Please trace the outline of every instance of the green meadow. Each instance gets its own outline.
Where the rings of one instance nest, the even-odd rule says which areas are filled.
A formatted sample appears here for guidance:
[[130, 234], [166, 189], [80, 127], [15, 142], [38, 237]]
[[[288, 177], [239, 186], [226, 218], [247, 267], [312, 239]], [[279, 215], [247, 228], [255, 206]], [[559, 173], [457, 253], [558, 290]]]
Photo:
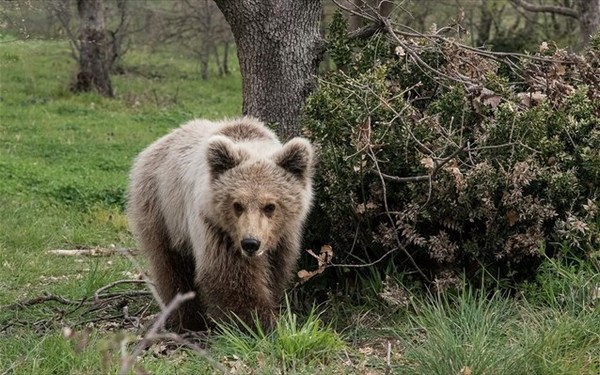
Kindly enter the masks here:
[[[135, 155], [151, 142], [183, 122], [197, 117], [216, 119], [241, 114], [241, 82], [238, 69], [228, 76], [200, 80], [198, 64], [174, 51], [142, 49], [129, 50], [124, 60], [125, 74], [112, 76], [117, 98], [107, 99], [92, 93], [76, 95], [69, 91], [69, 84], [77, 68], [65, 41], [16, 40], [0, 38], [0, 374], [118, 374], [125, 351], [130, 353], [144, 331], [114, 323], [122, 313], [123, 302], [96, 310], [76, 304], [117, 280], [136, 278], [145, 266], [143, 256], [128, 257], [115, 253], [103, 256], [61, 256], [48, 252], [52, 250], [135, 248], [123, 209], [129, 169]], [[369, 280], [373, 294], [357, 303], [348, 296], [332, 295], [329, 300], [304, 312], [284, 306], [275, 331], [262, 333], [227, 324], [204, 338], [205, 356], [171, 343], [158, 343], [142, 353], [134, 373], [171, 374], [213, 374], [225, 370], [237, 374], [474, 374], [600, 374], [600, 265], [589, 262], [547, 259], [536, 281], [526, 284], [509, 296], [499, 292], [466, 290], [450, 295], [428, 295], [405, 288], [400, 280]], [[144, 315], [146, 329], [158, 309], [141, 284], [123, 284], [110, 290], [140, 292], [136, 298], [124, 298], [132, 315]], [[59, 296], [75, 304], [50, 301], [24, 306], [17, 303], [43, 296]]]

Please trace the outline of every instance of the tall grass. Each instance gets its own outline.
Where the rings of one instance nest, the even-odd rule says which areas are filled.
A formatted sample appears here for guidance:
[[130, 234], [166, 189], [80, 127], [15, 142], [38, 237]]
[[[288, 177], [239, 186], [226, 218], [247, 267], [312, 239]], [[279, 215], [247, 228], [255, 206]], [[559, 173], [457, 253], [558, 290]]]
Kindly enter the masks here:
[[239, 360], [246, 366], [255, 366], [262, 372], [268, 373], [277, 369], [283, 370], [284, 372], [305, 373], [308, 369], [331, 365], [334, 360], [338, 359], [339, 353], [345, 346], [339, 335], [328, 325], [323, 325], [314, 307], [307, 316], [300, 317], [292, 311], [288, 299], [283, 313], [278, 317], [273, 331], [266, 333], [262, 328], [258, 319], [252, 327], [234, 318], [231, 323], [221, 323], [218, 327], [219, 334], [215, 337], [212, 345], [214, 350], [227, 358]]
[[496, 294], [489, 298], [482, 293], [467, 290], [455, 298], [444, 296], [436, 296], [417, 303], [415, 307], [418, 311], [410, 320], [415, 342], [406, 343], [406, 359], [413, 364], [407, 373], [424, 374], [459, 374], [468, 368], [474, 374], [515, 374], [527, 353], [523, 352], [520, 347], [510, 344], [510, 332], [514, 330], [512, 317], [518, 315], [518, 311], [509, 299]]
[[585, 374], [594, 375], [600, 373], [600, 274], [591, 262], [547, 259], [543, 264], [535, 284], [525, 287], [520, 297], [502, 295], [494, 292], [491, 297], [484, 291], [464, 290], [455, 296], [437, 295], [425, 299], [419, 298], [412, 300], [416, 313], [410, 317], [410, 331], [398, 331], [398, 335], [404, 338], [406, 364], [400, 367], [400, 373], [413, 374], [566, 374]]

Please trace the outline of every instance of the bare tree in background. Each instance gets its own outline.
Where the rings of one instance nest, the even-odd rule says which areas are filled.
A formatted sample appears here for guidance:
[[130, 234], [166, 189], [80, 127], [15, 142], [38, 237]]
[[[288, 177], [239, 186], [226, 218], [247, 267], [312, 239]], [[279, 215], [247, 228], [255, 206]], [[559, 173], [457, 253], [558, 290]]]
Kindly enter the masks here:
[[202, 79], [208, 79], [210, 62], [213, 58], [218, 71], [219, 75], [229, 74], [229, 50], [233, 40], [230, 29], [221, 12], [212, 0], [178, 0], [173, 2], [172, 14], [164, 16], [168, 26], [162, 40], [166, 42], [175, 41], [181, 44], [194, 53], [200, 64], [200, 75]]
[[394, 7], [394, 0], [345, 0], [339, 2], [344, 6], [356, 12], [349, 15], [349, 27], [350, 31], [357, 30], [364, 26], [365, 18], [359, 14], [374, 16], [378, 14], [384, 17], [389, 17]]
[[320, 0], [214, 0], [230, 25], [236, 42], [242, 77], [243, 95], [243, 112], [270, 123], [277, 123], [279, 135], [285, 138], [298, 134], [298, 122], [300, 111], [307, 97], [313, 89], [318, 66], [324, 47], [320, 34], [321, 4]]
[[106, 55], [107, 49], [106, 35], [103, 4], [103, 0], [77, 0], [77, 7], [81, 23], [78, 40], [79, 62], [79, 70], [75, 81], [72, 86], [72, 90], [76, 92], [86, 92], [95, 89], [102, 95], [110, 97], [114, 96], [113, 90], [111, 85]]
[[107, 31], [109, 38], [107, 61], [109, 72], [116, 72], [121, 70], [118, 63], [126, 51], [125, 41], [129, 33], [129, 26], [130, 17], [129, 0], [116, 0], [116, 16], [119, 20], [114, 30], [111, 29]]
[[525, 0], [508, 0], [517, 7], [530, 12], [542, 12], [560, 15], [572, 18], [579, 21], [583, 42], [586, 45], [590, 42], [590, 37], [600, 30], [600, 0], [573, 0], [573, 7], [558, 5], [534, 4]]
[[[129, 21], [130, 17], [129, 10], [129, 0], [114, 0], [114, 7], [106, 7], [103, 0], [54, 0], [47, 3], [49, 10], [60, 23], [69, 41], [73, 58], [79, 63], [79, 71], [71, 89], [76, 92], [84, 92], [96, 90], [103, 95], [113, 97], [113, 92], [110, 80], [110, 74], [119, 71], [119, 62], [126, 50], [125, 40], [128, 35]], [[109, 12], [108, 16], [117, 18], [116, 26], [112, 29], [108, 29], [106, 25], [108, 15], [104, 12]], [[72, 7], [75, 3], [79, 17], [78, 26], [72, 15]], [[73, 31], [78, 27], [78, 32]]]
[[[114, 72], [118, 70], [119, 61], [125, 53], [127, 49], [125, 45], [125, 41], [129, 35], [130, 17], [129, 0], [113, 0], [115, 7], [103, 7], [102, 12], [105, 20], [106, 62], [108, 68], [110, 72]], [[52, 14], [60, 23], [69, 41], [73, 58], [79, 61], [80, 37], [72, 30], [76, 27], [72, 21], [72, 12], [71, 5], [75, 2], [72, 0], [54, 0], [47, 3]], [[119, 19], [113, 29], [109, 29], [106, 25], [107, 18]], [[78, 0], [76, 5], [79, 6], [80, 1]], [[80, 23], [84, 20], [80, 18]], [[104, 12], [109, 12], [105, 15]]]

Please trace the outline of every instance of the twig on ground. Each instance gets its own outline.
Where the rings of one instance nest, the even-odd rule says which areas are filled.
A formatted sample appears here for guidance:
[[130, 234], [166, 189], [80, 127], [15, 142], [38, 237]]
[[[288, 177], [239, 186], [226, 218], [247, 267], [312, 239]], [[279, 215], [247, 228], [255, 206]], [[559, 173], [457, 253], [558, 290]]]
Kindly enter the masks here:
[[23, 300], [12, 304], [6, 305], [1, 307], [2, 310], [7, 309], [12, 309], [16, 308], [23, 309], [23, 308], [51, 301], [57, 302], [66, 305], [76, 305], [81, 303], [81, 301], [77, 301], [69, 300], [63, 297], [56, 295], [50, 294], [46, 294], [39, 297]]
[[148, 282], [146, 280], [134, 279], [125, 279], [123, 280], [118, 280], [109, 284], [106, 285], [96, 290], [95, 294], [94, 292], [94, 297], [96, 301], [99, 301], [99, 295], [103, 292], [117, 285], [124, 284], [144, 284]]
[[386, 375], [390, 374], [392, 369], [391, 364], [391, 341], [389, 340], [387, 340], [387, 347], [386, 364], [386, 368], [385, 373]]
[[165, 303], [157, 292], [153, 282], [149, 279], [141, 266], [133, 256], [128, 249], [118, 249], [122, 254], [128, 258], [128, 259], [140, 273], [149, 290], [150, 290], [154, 299], [158, 304], [161, 310], [165, 310]]
[[122, 351], [120, 375], [127, 375], [131, 369], [135, 362], [137, 357], [146, 349], [156, 342], [168, 339], [185, 345], [189, 347], [209, 361], [214, 366], [226, 374], [228, 372], [222, 365], [211, 358], [205, 350], [180, 336], [172, 333], [159, 333], [163, 328], [167, 319], [182, 303], [195, 297], [195, 292], [188, 292], [184, 294], [177, 294], [163, 309], [150, 329], [142, 339], [136, 346], [131, 355], [126, 355], [126, 346], [127, 342], [122, 342]]
[[[41, 296], [22, 300], [9, 305], [1, 306], [0, 309], [5, 310], [15, 309], [19, 310], [46, 303], [53, 302], [68, 306], [74, 306], [65, 311], [62, 307], [53, 308], [53, 317], [47, 320], [48, 323], [56, 322], [68, 316], [85, 307], [85, 311], [81, 312], [81, 317], [92, 314], [97, 314], [102, 311], [126, 307], [128, 303], [127, 301], [133, 297], [146, 296], [151, 295], [151, 292], [147, 290], [125, 290], [120, 292], [106, 293], [99, 293], [116, 285], [125, 283], [129, 283], [133, 280], [119, 280], [99, 289], [95, 294], [95, 298], [91, 298], [87, 296], [77, 300], [68, 299], [58, 295], [50, 294], [45, 294]], [[104, 321], [107, 322], [118, 320], [123, 318], [124, 314], [116, 314], [109, 312], [110, 315], [97, 316], [86, 320], [70, 323], [74, 326], [80, 326], [92, 322]], [[139, 322], [140, 317], [130, 317], [126, 321], [132, 323]], [[14, 325], [11, 321], [2, 327], [2, 332]], [[138, 312], [145, 312], [149, 306], [146, 306]]]
[[106, 248], [93, 248], [91, 249], [54, 249], [46, 251], [50, 254], [60, 256], [108, 256], [121, 253], [125, 250], [130, 254], [134, 254], [136, 250], [130, 249]]

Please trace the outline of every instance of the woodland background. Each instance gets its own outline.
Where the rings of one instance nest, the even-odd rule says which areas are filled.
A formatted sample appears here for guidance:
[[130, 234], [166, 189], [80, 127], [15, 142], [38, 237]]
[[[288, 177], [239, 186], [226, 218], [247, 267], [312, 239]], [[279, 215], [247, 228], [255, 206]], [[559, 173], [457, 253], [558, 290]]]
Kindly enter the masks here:
[[[0, 372], [4, 374], [107, 373], [279, 373], [522, 374], [597, 374], [600, 370], [600, 217], [598, 206], [600, 166], [600, 1], [490, 0], [292, 2], [318, 13], [314, 56], [307, 60], [309, 84], [290, 85], [298, 111], [277, 101], [277, 90], [263, 90], [273, 96], [249, 100], [245, 61], [240, 68], [235, 36], [221, 11], [229, 1], [187, 0], [135, 0], [41, 1], [2, 0], [0, 4]], [[275, 332], [225, 325], [219, 331], [179, 336], [159, 329], [168, 311], [159, 309], [144, 279], [145, 260], [136, 253], [125, 215], [126, 178], [134, 156], [151, 142], [192, 117], [217, 118], [240, 115], [242, 110], [266, 117], [283, 137], [298, 133], [310, 138], [320, 150], [315, 205], [309, 221], [298, 280], [288, 294]], [[288, 54], [270, 53], [285, 66], [295, 64], [294, 49]], [[277, 9], [268, 7], [257, 14], [271, 20]], [[254, 63], [279, 70], [267, 61]], [[266, 106], [271, 99], [279, 108]]]

